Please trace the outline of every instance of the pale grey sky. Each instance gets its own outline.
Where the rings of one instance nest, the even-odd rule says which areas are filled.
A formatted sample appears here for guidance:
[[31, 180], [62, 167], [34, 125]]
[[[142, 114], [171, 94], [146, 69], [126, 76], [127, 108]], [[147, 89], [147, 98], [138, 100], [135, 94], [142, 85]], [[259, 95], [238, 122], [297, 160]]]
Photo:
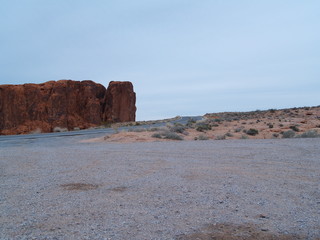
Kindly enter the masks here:
[[314, 0], [303, 1], [297, 0], [264, 0], [258, 1], [240, 0], [204, 0], [200, 1], [182, 0], [87, 0], [0, 0], [0, 67], [1, 71], [0, 84], [42, 83], [46, 81], [63, 79], [84, 80], [89, 79], [107, 86], [110, 81], [132, 81], [137, 95], [137, 119], [142, 120], [163, 118], [179, 115], [201, 115], [208, 112], [235, 111], [320, 105], [320, 1]]

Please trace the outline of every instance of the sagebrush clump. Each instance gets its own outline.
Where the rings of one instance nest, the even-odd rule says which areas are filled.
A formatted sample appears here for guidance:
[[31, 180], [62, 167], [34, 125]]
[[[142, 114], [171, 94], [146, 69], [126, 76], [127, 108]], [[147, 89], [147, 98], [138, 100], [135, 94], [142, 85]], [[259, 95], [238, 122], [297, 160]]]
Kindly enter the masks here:
[[225, 135], [222, 135], [218, 136], [214, 139], [219, 140], [225, 140], [226, 138], [226, 136]]
[[258, 133], [259, 135], [259, 131], [256, 129], [250, 128], [250, 129], [246, 131], [246, 134], [253, 136], [257, 135]]
[[196, 130], [202, 132], [209, 130], [213, 129], [212, 128], [209, 123], [203, 122], [199, 122], [201, 123], [197, 123], [196, 126]]
[[197, 138], [196, 136], [194, 140], [207, 140], [210, 138], [207, 136], [203, 135], [199, 135]]
[[282, 133], [282, 138], [293, 138], [295, 136], [295, 132], [293, 130], [289, 130]]
[[187, 127], [181, 124], [174, 124], [174, 125], [169, 127], [170, 131], [178, 133], [184, 133], [184, 132], [187, 128]]
[[316, 130], [310, 130], [308, 131], [303, 133], [296, 136], [298, 138], [319, 138], [320, 136]]
[[179, 140], [183, 140], [183, 138], [181, 136], [174, 132], [168, 131], [161, 131], [163, 132], [155, 133], [153, 134], [152, 137], [157, 138], [164, 139]]

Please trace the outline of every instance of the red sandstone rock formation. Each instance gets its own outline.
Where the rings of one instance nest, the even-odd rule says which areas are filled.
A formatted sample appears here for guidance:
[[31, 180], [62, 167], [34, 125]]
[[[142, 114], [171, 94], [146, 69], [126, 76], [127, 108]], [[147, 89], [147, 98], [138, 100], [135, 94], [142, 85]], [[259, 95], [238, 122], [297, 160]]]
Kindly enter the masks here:
[[9, 85], [0, 85], [0, 135], [17, 134], [23, 134], [38, 130], [42, 132], [52, 132], [56, 127], [65, 128], [72, 130], [76, 127], [82, 129], [99, 125], [104, 121], [113, 122], [135, 121], [135, 95], [131, 82], [111, 82], [107, 91], [103, 85], [94, 83], [93, 81], [81, 81], [61, 80], [59, 81], [50, 81], [45, 83], [39, 84]]
[[106, 107], [105, 107], [103, 119], [108, 122], [125, 122], [132, 121], [135, 117], [136, 108], [135, 106], [136, 98], [135, 94], [132, 90], [133, 86], [131, 82], [117, 82], [111, 81], [107, 89], [106, 98]]

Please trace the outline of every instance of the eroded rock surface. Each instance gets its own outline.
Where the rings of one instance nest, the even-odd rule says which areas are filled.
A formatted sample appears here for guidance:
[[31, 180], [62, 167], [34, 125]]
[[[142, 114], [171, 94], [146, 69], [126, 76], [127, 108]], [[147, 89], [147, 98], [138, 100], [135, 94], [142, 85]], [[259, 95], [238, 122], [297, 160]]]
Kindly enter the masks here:
[[6, 85], [0, 85], [0, 134], [4, 135], [29, 133], [33, 131], [50, 132], [58, 128], [71, 130], [75, 128], [82, 129], [98, 125], [105, 121], [114, 122], [135, 121], [135, 113], [136, 109], [135, 104], [135, 94], [133, 90], [133, 86], [131, 82], [110, 82], [108, 89], [103, 86], [92, 81], [83, 81], [62, 80], [58, 81], [51, 81], [40, 84]]
[[136, 106], [135, 107], [136, 98], [135, 94], [133, 90], [133, 86], [131, 82], [118, 82], [113, 81], [109, 83], [106, 94], [106, 103], [104, 111], [104, 115], [103, 117], [105, 121], [110, 122], [123, 122], [134, 121], [135, 118]]

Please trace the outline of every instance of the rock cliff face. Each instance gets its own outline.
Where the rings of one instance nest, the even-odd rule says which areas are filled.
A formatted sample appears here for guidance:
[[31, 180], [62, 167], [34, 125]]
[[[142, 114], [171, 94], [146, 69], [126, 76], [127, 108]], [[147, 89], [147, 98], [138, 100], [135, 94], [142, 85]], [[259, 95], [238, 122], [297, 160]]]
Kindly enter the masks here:
[[136, 99], [131, 82], [110, 82], [108, 89], [103, 86], [92, 81], [83, 81], [62, 80], [58, 81], [52, 81], [40, 84], [6, 85], [0, 85], [0, 135], [32, 133], [32, 131], [51, 132], [58, 128], [66, 128], [69, 130], [76, 128], [82, 129], [98, 125], [104, 122], [114, 122], [135, 121], [135, 114], [136, 110], [135, 103]]
[[133, 91], [133, 86], [131, 82], [113, 82], [113, 81], [109, 83], [106, 94], [106, 106], [104, 112], [103, 119], [108, 122], [123, 122], [132, 121], [132, 119], [135, 119], [135, 115], [136, 109], [135, 105], [136, 99], [135, 93]]

